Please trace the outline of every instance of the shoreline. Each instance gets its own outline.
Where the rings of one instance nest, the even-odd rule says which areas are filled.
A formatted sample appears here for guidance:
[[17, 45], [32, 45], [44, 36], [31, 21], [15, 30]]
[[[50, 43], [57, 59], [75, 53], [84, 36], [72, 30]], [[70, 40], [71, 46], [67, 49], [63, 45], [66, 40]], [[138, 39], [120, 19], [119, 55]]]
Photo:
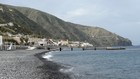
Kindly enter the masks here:
[[12, 51], [0, 51], [0, 79], [71, 79], [69, 75], [64, 73], [61, 73], [58, 69], [62, 67], [56, 63], [55, 63], [51, 61], [47, 61], [47, 60], [42, 58], [41, 56], [49, 51], [43, 50], [30, 50], [32, 51], [26, 50], [16, 50]]
[[44, 70], [47, 70], [43, 72], [49, 74], [48, 78], [51, 79], [71, 79], [69, 75], [65, 73], [60, 72], [60, 69], [64, 67], [62, 66], [61, 65], [56, 63], [52, 61], [50, 61], [44, 58], [42, 58], [42, 54], [43, 56], [46, 52], [47, 53], [52, 51], [43, 51], [45, 52], [38, 53], [34, 55], [36, 57], [44, 63], [45, 64], [39, 67]]

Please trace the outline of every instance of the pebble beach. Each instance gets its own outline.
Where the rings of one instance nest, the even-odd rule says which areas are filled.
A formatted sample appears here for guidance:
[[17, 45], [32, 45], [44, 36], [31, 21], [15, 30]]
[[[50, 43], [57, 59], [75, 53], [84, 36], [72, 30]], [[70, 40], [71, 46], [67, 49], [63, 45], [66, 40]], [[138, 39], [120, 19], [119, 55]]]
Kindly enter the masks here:
[[61, 67], [61, 66], [56, 63], [55, 63], [51, 61], [47, 61], [47, 60], [42, 58], [42, 55], [46, 53], [48, 51], [44, 50], [31, 50], [33, 51], [25, 50], [16, 50], [12, 51], [0, 51], [0, 79], [70, 79], [69, 75], [61, 72], [59, 71]]

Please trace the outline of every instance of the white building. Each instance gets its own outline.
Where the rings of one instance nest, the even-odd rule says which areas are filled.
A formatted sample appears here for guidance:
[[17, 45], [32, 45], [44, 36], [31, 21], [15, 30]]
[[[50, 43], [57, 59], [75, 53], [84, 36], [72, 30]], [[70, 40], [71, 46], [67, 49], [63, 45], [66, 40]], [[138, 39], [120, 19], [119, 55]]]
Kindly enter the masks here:
[[70, 43], [70, 47], [79, 47], [80, 46], [80, 42], [78, 41], [73, 41]]
[[0, 38], [0, 46], [3, 44], [2, 37], [1, 35]]
[[89, 43], [81, 43], [81, 47], [92, 47], [93, 45]]
[[38, 40], [38, 45], [41, 46], [47, 46], [47, 42], [45, 38], [43, 40], [42, 38], [39, 42]]

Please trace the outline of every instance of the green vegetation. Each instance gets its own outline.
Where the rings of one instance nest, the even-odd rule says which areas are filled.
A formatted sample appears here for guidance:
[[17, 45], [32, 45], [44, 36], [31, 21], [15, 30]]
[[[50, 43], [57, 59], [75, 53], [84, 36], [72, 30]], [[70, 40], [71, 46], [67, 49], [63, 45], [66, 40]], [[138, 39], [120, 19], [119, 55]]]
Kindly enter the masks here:
[[12, 38], [13, 37], [4, 36], [3, 39], [3, 41], [8, 42], [10, 42], [18, 44], [17, 41]]
[[14, 33], [15, 31], [6, 27], [0, 27], [0, 31], [6, 33], [7, 32]]

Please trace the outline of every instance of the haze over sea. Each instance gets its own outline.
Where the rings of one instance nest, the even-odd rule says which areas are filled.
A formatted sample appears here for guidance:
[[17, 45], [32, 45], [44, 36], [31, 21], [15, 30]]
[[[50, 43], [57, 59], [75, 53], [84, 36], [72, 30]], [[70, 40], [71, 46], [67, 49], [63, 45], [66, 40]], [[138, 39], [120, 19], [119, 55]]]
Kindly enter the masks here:
[[52, 61], [56, 62], [66, 67], [65, 69], [60, 69], [60, 71], [71, 74], [72, 79], [139, 79], [140, 77], [140, 46], [136, 46], [138, 47], [127, 47], [127, 49], [125, 50], [88, 50], [82, 51], [82, 49], [75, 49], [72, 51], [69, 50], [71, 49], [64, 49], [63, 51], [59, 52], [51, 52], [46, 54], [46, 57]]

